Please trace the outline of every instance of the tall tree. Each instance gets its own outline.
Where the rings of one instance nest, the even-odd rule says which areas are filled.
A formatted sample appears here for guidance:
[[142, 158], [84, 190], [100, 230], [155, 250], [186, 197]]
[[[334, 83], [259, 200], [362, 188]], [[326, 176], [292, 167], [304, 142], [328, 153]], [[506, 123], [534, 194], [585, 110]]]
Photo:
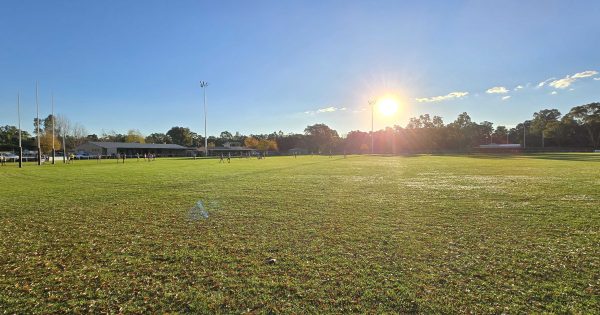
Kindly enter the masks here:
[[545, 145], [545, 130], [549, 123], [554, 122], [558, 122], [561, 116], [561, 112], [556, 109], [544, 109], [534, 113], [532, 122], [531, 126], [532, 132], [537, 133], [541, 136], [541, 146], [544, 147]]
[[338, 133], [325, 124], [316, 124], [311, 126], [307, 126], [304, 131], [309, 140], [309, 149], [313, 151], [322, 152], [328, 152], [334, 149], [334, 146], [339, 139]]
[[595, 102], [585, 105], [577, 106], [572, 108], [568, 114], [573, 120], [577, 124], [583, 127], [587, 132], [590, 145], [597, 149], [600, 145], [600, 103]]
[[145, 143], [145, 138], [138, 129], [130, 129], [126, 137], [125, 142], [132, 143]]
[[167, 135], [163, 133], [153, 133], [151, 134], [145, 138], [145, 142], [147, 143], [160, 144], [165, 144], [172, 143], [172, 142], [171, 138]]
[[189, 128], [183, 127], [179, 127], [175, 126], [177, 127], [173, 127], [165, 134], [167, 135], [172, 139], [173, 143], [178, 144], [184, 146], [192, 146], [193, 144], [193, 135]]

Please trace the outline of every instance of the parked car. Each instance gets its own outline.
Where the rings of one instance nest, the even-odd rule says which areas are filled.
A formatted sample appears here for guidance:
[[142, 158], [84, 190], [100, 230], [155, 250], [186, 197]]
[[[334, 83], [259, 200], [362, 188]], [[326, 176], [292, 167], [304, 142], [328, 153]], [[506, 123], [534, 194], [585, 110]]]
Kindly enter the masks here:
[[17, 161], [19, 160], [19, 156], [12, 153], [0, 153], [0, 155], [4, 156], [6, 159], [6, 161]]
[[84, 152], [80, 152], [76, 154], [75, 153], [75, 158], [78, 159], [89, 159], [90, 157], [90, 155], [88, 153]]

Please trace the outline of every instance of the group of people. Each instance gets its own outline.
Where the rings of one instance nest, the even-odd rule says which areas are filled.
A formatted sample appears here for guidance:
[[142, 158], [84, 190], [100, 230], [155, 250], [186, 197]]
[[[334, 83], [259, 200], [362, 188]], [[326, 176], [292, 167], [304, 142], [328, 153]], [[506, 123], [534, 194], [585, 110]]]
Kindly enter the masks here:
[[[219, 157], [219, 163], [225, 163], [225, 159], [227, 162], [227, 163], [231, 163], [231, 153], [227, 153], [227, 155], [224, 155], [222, 152]], [[252, 154], [250, 153], [246, 153], [248, 154], [243, 154], [239, 155], [239, 158], [244, 158], [248, 159], [251, 158]], [[262, 153], [259, 153], [256, 155], [257, 159], [264, 159], [266, 158], [266, 154]]]
[[[146, 153], [143, 156], [144, 161], [150, 162], [155, 160], [156, 158], [156, 154]], [[116, 155], [117, 159], [117, 162], [122, 161], [123, 165], [124, 164], [126, 159], [127, 159], [127, 155], [125, 153], [121, 153]], [[136, 158], [138, 162], [139, 162], [141, 155], [138, 153], [136, 153]], [[100, 160], [100, 155], [99, 158]]]
[[[225, 163], [224, 159], [224, 155], [222, 154], [220, 155], [220, 159], [219, 163]], [[231, 153], [228, 153], [227, 158], [227, 163], [230, 163], [231, 161]]]

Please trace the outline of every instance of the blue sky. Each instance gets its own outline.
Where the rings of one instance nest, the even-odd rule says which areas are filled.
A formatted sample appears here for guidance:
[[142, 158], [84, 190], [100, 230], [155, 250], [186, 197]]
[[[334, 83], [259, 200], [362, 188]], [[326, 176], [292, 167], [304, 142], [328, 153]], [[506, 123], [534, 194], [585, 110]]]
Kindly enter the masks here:
[[140, 129], [142, 133], [165, 132], [172, 126], [186, 126], [199, 133], [203, 132], [202, 92], [198, 84], [200, 80], [208, 81], [209, 135], [216, 135], [225, 130], [244, 133], [301, 132], [308, 124], [325, 123], [342, 133], [357, 129], [370, 130], [370, 114], [367, 109], [367, 100], [392, 95], [400, 101], [401, 110], [392, 117], [375, 116], [375, 129], [394, 124], [405, 125], [409, 118], [424, 113], [442, 116], [447, 124], [465, 110], [476, 121], [488, 120], [501, 125], [513, 125], [531, 117], [532, 113], [544, 108], [557, 108], [564, 113], [573, 106], [600, 100], [600, 1], [213, 1], [8, 1], [0, 1], [0, 124], [16, 125], [16, 92], [21, 92], [24, 129], [31, 129], [35, 110], [35, 81], [39, 80], [42, 117], [50, 113], [50, 94], [54, 92], [56, 112], [84, 125], [91, 134], [111, 130], [124, 133], [129, 129]]

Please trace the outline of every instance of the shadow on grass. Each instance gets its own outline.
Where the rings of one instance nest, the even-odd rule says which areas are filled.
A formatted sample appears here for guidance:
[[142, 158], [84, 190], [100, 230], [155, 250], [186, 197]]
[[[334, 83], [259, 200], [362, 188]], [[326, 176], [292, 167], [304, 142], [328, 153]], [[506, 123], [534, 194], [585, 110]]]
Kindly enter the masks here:
[[435, 156], [442, 156], [465, 157], [480, 159], [507, 159], [524, 158], [535, 159], [552, 160], [575, 161], [596, 162], [600, 162], [600, 154], [594, 153], [533, 153], [529, 154], [524, 154], [440, 154]]

